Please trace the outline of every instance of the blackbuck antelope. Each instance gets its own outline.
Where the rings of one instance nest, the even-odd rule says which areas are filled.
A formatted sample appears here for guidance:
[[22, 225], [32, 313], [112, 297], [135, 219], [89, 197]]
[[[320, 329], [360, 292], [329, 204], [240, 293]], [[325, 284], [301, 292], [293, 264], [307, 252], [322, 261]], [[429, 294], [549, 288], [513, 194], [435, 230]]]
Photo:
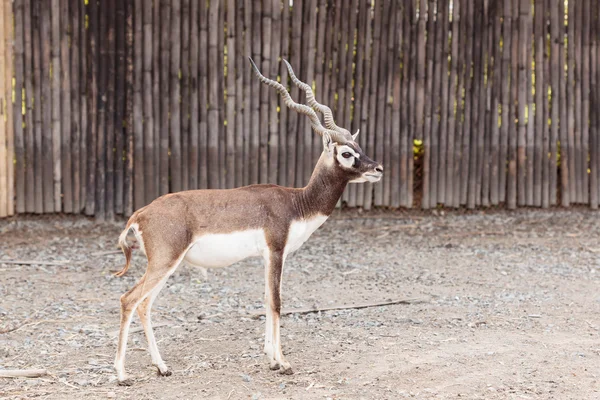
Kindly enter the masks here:
[[[133, 288], [121, 297], [121, 319], [115, 366], [120, 384], [132, 383], [126, 378], [124, 363], [129, 328], [133, 313], [137, 310], [145, 332], [152, 360], [160, 375], [167, 376], [171, 374], [159, 353], [151, 324], [151, 306], [170, 275], [174, 272], [182, 261], [194, 266], [207, 267], [224, 267], [252, 256], [263, 256], [265, 267], [266, 332], [264, 350], [270, 362], [270, 368], [290, 375], [293, 370], [282, 354], [280, 336], [281, 280], [283, 267], [287, 256], [298, 249], [329, 216], [349, 182], [377, 182], [382, 178], [383, 167], [365, 155], [355, 140], [356, 136], [335, 124], [330, 109], [316, 101], [310, 86], [300, 81], [286, 61], [292, 81], [306, 93], [308, 106], [294, 102], [283, 85], [262, 75], [251, 59], [253, 69], [260, 81], [276, 90], [290, 109], [308, 116], [313, 130], [322, 137], [323, 149], [307, 187], [291, 188], [268, 184], [261, 184], [226, 190], [193, 190], [165, 195], [133, 213], [119, 239], [119, 244], [126, 257], [126, 266], [115, 275], [122, 276], [129, 268], [132, 250], [126, 238], [132, 230], [148, 260], [146, 272]], [[324, 114], [324, 128], [314, 110]]]

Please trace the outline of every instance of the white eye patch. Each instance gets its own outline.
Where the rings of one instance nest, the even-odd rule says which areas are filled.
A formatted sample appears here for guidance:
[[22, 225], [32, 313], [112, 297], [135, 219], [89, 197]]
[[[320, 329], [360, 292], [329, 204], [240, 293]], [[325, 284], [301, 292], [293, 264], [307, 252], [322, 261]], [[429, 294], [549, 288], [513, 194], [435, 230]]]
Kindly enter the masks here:
[[[344, 145], [337, 147], [337, 158], [341, 165], [347, 168], [352, 168], [355, 158], [360, 158], [360, 155], [354, 151], [351, 147]], [[349, 153], [351, 156], [347, 158], [344, 157], [344, 153]]]

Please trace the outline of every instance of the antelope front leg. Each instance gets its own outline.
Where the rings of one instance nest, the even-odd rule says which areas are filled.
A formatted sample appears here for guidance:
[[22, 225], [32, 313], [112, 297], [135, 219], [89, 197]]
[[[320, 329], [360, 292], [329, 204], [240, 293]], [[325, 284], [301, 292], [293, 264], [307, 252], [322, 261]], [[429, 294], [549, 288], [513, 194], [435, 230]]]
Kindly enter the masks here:
[[281, 350], [280, 331], [281, 290], [281, 277], [285, 258], [282, 252], [270, 252], [265, 258], [265, 292], [266, 326], [265, 341], [264, 352], [268, 355], [271, 370], [275, 370], [279, 369], [281, 374], [294, 374], [290, 365], [285, 359]]

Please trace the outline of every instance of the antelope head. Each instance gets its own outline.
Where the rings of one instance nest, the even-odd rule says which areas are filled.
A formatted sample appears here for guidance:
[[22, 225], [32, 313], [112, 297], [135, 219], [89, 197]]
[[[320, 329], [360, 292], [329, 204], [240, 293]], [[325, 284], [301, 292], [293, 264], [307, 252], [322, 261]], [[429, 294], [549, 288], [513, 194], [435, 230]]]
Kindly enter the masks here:
[[[354, 183], [365, 182], [376, 182], [380, 180], [383, 174], [383, 166], [367, 156], [356, 141], [359, 131], [352, 135], [348, 130], [336, 125], [330, 108], [316, 101], [311, 86], [297, 78], [290, 64], [284, 60], [293, 83], [305, 92], [308, 105], [300, 104], [293, 101], [285, 87], [281, 84], [262, 75], [251, 58], [250, 60], [255, 73], [263, 83], [276, 89], [284, 101], [287, 107], [297, 112], [308, 116], [313, 130], [322, 137], [323, 145], [322, 164], [328, 168], [336, 169], [346, 177], [348, 182]], [[325, 126], [323, 126], [315, 111], [315, 110], [323, 114]]]

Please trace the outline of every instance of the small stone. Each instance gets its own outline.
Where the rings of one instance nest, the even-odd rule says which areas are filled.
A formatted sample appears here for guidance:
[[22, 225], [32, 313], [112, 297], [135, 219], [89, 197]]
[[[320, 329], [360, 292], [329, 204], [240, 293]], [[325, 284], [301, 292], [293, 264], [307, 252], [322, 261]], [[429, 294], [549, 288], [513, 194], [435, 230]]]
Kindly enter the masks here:
[[252, 379], [249, 375], [243, 374], [241, 375], [244, 382], [251, 382], [252, 380]]
[[111, 391], [112, 392], [108, 392], [107, 394], [107, 398], [116, 398], [116, 393]]

